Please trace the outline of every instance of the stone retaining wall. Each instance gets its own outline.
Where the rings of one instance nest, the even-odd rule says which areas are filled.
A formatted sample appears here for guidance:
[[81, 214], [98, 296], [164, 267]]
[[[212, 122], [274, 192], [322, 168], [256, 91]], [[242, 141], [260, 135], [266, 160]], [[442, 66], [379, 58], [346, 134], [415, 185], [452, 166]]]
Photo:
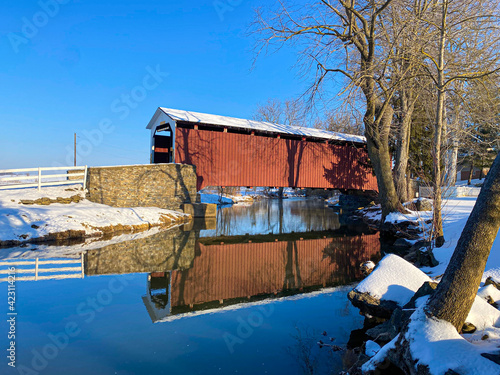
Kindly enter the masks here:
[[156, 207], [175, 210], [180, 210], [182, 203], [196, 203], [197, 195], [196, 183], [197, 179], [195, 167], [190, 165], [178, 164], [150, 164], [146, 165], [115, 166], [111, 167], [88, 167], [87, 186], [88, 192], [87, 197], [90, 201], [117, 207]]
[[148, 237], [109, 245], [96, 250], [89, 250], [85, 255], [85, 275], [92, 275], [121, 274], [130, 273], [164, 272], [167, 271], [190, 268], [195, 257], [195, 247], [196, 239], [195, 232], [185, 232], [180, 228], [174, 228]]

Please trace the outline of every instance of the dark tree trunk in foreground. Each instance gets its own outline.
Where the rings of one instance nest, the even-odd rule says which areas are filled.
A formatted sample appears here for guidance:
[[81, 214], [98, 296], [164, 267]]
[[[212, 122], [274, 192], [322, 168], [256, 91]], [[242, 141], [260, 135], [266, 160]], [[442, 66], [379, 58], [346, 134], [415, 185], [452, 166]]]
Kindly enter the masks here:
[[457, 246], [444, 275], [435, 292], [429, 301], [426, 311], [428, 314], [451, 323], [460, 331], [473, 304], [486, 264], [491, 248], [496, 237], [500, 226], [500, 154], [498, 154], [486, 179], [480, 194], [458, 242]]

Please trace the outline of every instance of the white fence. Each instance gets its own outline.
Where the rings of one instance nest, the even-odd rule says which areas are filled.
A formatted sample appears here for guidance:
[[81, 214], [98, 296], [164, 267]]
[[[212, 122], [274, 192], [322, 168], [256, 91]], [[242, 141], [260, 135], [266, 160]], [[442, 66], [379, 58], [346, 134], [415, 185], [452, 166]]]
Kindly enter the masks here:
[[[442, 187], [442, 198], [465, 197], [477, 197], [482, 189], [478, 187], [469, 187], [460, 186], [456, 187]], [[427, 187], [419, 186], [419, 197], [426, 198], [433, 198], [433, 187]]]
[[[70, 184], [76, 184], [83, 183], [83, 189], [86, 189], [87, 173], [87, 166], [82, 166], [78, 167], [55, 167], [39, 168], [11, 169], [0, 170], [0, 190], [5, 189], [36, 187], [40, 190], [42, 186], [50, 186]], [[65, 173], [47, 174], [42, 174], [47, 171], [65, 171]], [[70, 173], [70, 171], [77, 171], [74, 173]], [[9, 176], [3, 177], [2, 174], [7, 175]], [[37, 174], [29, 174], [34, 172]]]
[[8, 275], [12, 275], [12, 272], [7, 268], [14, 267], [15, 269], [15, 281], [22, 281], [52, 280], [57, 279], [84, 278], [84, 256], [82, 252], [80, 259], [39, 260], [39, 258], [32, 260], [28, 260], [18, 261], [20, 260], [4, 261], [0, 261], [0, 276], [7, 276], [0, 278], [0, 282], [10, 281]]

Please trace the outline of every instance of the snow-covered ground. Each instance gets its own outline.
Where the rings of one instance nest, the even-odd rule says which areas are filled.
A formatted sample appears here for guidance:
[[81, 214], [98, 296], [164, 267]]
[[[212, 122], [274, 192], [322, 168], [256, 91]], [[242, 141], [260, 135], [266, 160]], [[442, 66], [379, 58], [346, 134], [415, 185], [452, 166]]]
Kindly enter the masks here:
[[[477, 329], [473, 334], [459, 334], [451, 324], [445, 321], [427, 317], [422, 308], [428, 300], [428, 296], [421, 297], [415, 302], [417, 309], [413, 314], [405, 338], [409, 343], [413, 359], [418, 359], [417, 364], [427, 365], [432, 375], [444, 375], [449, 368], [460, 374], [500, 374], [500, 366], [482, 356], [481, 353], [497, 353], [500, 342], [500, 311], [485, 300], [490, 297], [499, 298], [500, 291], [491, 286], [481, 288], [466, 319], [466, 323], [472, 323]], [[360, 292], [368, 293], [374, 297], [384, 300], [395, 301], [401, 308], [406, 304], [422, 283], [430, 280], [423, 273], [414, 266], [396, 255], [390, 254], [381, 260], [377, 268], [361, 283], [355, 289]], [[372, 344], [370, 355], [374, 357], [362, 367], [364, 371], [373, 371], [383, 360], [388, 350], [393, 348], [399, 337], [377, 350]]]
[[[461, 233], [474, 206], [477, 199], [476, 197], [460, 197], [444, 200], [442, 213], [444, 234], [446, 241], [443, 247], [434, 249], [433, 251], [436, 258], [440, 263], [437, 267], [429, 268], [422, 268], [422, 271], [433, 277], [443, 274], [454, 251]], [[429, 229], [430, 225], [425, 223], [432, 218], [432, 211], [411, 211], [407, 214], [397, 213], [392, 213], [387, 216], [385, 222], [393, 223], [397, 224], [406, 221], [415, 221], [422, 229]], [[484, 278], [495, 275], [500, 281], [500, 237], [497, 236], [492, 248], [488, 261]], [[380, 211], [367, 211], [366, 215], [369, 219], [376, 220], [380, 220]]]
[[200, 193], [201, 203], [214, 204], [222, 205], [239, 204], [251, 204], [253, 201], [253, 197], [246, 195], [233, 195], [223, 194], [223, 195], [208, 193]]
[[[487, 298], [495, 301], [500, 300], [500, 292], [493, 285], [480, 288], [466, 322], [474, 324], [477, 330], [474, 334], [459, 334], [450, 323], [427, 317], [422, 309], [428, 297], [423, 297], [417, 300], [417, 310], [412, 316], [406, 337], [409, 341], [412, 355], [421, 364], [428, 366], [432, 374], [443, 374], [450, 368], [461, 374], [500, 374], [500, 366], [482, 356], [481, 353], [497, 353], [500, 346], [500, 311], [488, 303]], [[386, 256], [369, 276], [355, 288], [360, 292], [368, 293], [376, 298], [393, 301], [402, 307], [424, 281], [428, 281], [428, 277], [437, 278], [444, 273], [457, 244], [458, 240], [476, 201], [476, 197], [451, 198], [444, 202], [443, 214], [444, 234], [446, 241], [444, 246], [433, 250], [439, 265], [433, 268], [427, 267], [420, 270], [396, 255], [391, 254]], [[489, 276], [500, 282], [500, 236], [497, 235], [489, 256], [482, 282]], [[392, 214], [387, 217], [387, 221], [398, 222], [408, 219], [417, 221], [423, 225], [424, 221], [432, 217], [432, 212], [412, 212], [408, 215]], [[364, 371], [373, 370], [382, 360], [388, 350], [395, 345], [397, 338], [385, 346], [368, 362], [363, 367]]]
[[[24, 241], [70, 230], [84, 231], [86, 236], [98, 236], [112, 227], [124, 226], [147, 229], [154, 226], [167, 225], [187, 219], [188, 215], [179, 212], [152, 207], [120, 208], [90, 202], [84, 198], [85, 194], [80, 185], [64, 185], [66, 186], [44, 187], [39, 191], [35, 188], [4, 190], [0, 191], [0, 241]], [[21, 204], [21, 200], [36, 200], [42, 198], [69, 198], [76, 195], [80, 196], [81, 200], [77, 203], [64, 204], [60, 203], [53, 203], [46, 205], [33, 204], [29, 205]]]

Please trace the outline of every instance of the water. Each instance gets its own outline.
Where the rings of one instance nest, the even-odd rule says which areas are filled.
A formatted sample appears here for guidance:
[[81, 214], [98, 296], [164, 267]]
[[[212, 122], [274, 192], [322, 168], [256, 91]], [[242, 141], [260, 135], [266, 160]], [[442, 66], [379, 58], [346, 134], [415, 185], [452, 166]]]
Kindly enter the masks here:
[[[338, 216], [318, 200], [273, 200], [259, 201], [248, 207], [234, 206], [220, 209], [217, 220], [210, 220], [122, 243], [51, 248], [44, 247], [35, 251], [22, 249], [0, 250], [4, 263], [38, 258], [39, 278], [57, 275], [62, 278], [31, 281], [16, 281], [16, 369], [8, 368], [5, 355], [0, 361], [1, 373], [54, 374], [336, 374], [345, 367], [346, 352], [318, 346], [319, 341], [345, 347], [351, 331], [362, 327], [362, 318], [346, 299], [351, 284], [360, 278], [359, 263], [379, 256], [379, 236], [365, 228], [341, 225]], [[3, 347], [8, 348], [6, 319], [2, 319]], [[0, 285], [7, 313], [7, 282]], [[42, 272], [44, 268], [56, 268], [52, 273]], [[19, 269], [35, 268], [17, 265]], [[62, 260], [73, 263], [58, 264]]]

